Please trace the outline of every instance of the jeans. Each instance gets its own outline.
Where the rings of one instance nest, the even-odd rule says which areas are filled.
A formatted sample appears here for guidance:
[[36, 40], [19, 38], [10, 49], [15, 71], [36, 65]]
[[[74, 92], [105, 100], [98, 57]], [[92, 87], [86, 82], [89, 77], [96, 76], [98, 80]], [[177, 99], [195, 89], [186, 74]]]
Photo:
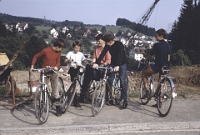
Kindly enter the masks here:
[[[127, 99], [127, 82], [128, 84], [127, 79], [127, 64], [122, 64], [124, 65], [119, 66], [119, 72], [120, 86], [122, 88], [121, 93], [121, 99]], [[110, 75], [109, 73], [108, 82], [109, 84], [111, 89], [112, 89], [112, 85], [115, 75], [115, 73], [111, 73]], [[109, 90], [107, 85], [106, 90], [106, 91], [108, 95]], [[114, 65], [110, 65], [114, 68], [116, 66]]]

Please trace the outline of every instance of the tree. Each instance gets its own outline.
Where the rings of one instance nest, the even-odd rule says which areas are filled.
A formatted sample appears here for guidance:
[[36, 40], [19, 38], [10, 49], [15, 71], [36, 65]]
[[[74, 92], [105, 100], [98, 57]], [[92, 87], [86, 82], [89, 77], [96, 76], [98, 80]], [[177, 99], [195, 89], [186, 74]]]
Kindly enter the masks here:
[[[200, 3], [195, 0], [187, 1], [189, 0], [184, 0], [184, 3], [181, 10], [180, 17], [179, 17], [177, 22], [176, 23], [175, 21], [170, 34], [170, 38], [172, 41], [172, 52], [174, 53], [178, 53], [178, 50], [184, 50], [183, 52], [185, 53], [192, 62], [192, 64], [196, 64], [200, 63], [200, 60], [197, 60], [196, 57], [200, 58], [199, 50], [200, 52], [200, 42], [199, 37], [200, 39], [200, 32], [199, 34], [200, 29], [200, 25], [199, 27], [200, 21], [200, 8], [199, 10]], [[194, 56], [195, 53], [195, 58]]]
[[105, 34], [107, 31], [105, 26], [104, 25], [101, 29], [102, 34]]

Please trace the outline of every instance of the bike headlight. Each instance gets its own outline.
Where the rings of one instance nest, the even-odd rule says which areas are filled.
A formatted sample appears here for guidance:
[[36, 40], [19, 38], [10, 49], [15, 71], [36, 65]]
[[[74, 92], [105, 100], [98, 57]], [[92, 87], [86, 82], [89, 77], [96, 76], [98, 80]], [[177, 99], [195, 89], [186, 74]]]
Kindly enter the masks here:
[[83, 67], [82, 69], [81, 67], [79, 70], [80, 73], [83, 73], [84, 71]]

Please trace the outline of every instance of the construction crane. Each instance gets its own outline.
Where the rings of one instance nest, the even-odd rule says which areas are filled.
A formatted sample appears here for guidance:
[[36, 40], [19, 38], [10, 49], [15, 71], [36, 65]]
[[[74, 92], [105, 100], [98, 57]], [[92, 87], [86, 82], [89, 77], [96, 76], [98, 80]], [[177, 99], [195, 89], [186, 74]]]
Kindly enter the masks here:
[[142, 17], [137, 24], [135, 30], [138, 32], [142, 31], [141, 30], [141, 26], [146, 24], [152, 14], [152, 13], [155, 8], [155, 7], [160, 0], [155, 0], [155, 1], [150, 7], [147, 11]]

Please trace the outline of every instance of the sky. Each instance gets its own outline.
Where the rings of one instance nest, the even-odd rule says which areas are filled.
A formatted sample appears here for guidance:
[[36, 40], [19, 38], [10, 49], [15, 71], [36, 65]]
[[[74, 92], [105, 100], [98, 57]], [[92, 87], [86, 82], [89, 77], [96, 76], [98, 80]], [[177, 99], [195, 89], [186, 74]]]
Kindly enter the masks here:
[[[116, 25], [117, 18], [124, 18], [130, 21], [138, 23], [141, 18], [147, 11], [154, 2], [156, 0], [0, 0], [0, 13], [3, 13], [15, 16], [28, 17], [41, 18], [45, 18], [49, 20], [62, 21], [68, 20], [71, 21], [80, 21], [86, 24], [114, 25]], [[180, 9], [182, 8], [183, 0], [160, 0], [156, 6], [146, 25], [153, 28], [157, 29], [162, 28], [169, 32], [175, 20], [177, 20], [180, 14]]]

